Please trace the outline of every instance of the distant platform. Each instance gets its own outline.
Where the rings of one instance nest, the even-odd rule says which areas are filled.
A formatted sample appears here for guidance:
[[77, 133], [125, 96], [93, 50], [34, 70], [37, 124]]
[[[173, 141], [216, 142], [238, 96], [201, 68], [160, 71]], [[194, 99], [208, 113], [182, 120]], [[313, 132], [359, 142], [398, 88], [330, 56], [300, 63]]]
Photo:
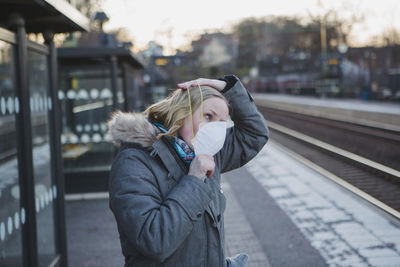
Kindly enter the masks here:
[[313, 97], [276, 94], [252, 94], [253, 97], [257, 105], [261, 105], [277, 109], [310, 115], [351, 122], [363, 125], [386, 129], [394, 130], [400, 132], [400, 104], [358, 100], [350, 99], [317, 98]]

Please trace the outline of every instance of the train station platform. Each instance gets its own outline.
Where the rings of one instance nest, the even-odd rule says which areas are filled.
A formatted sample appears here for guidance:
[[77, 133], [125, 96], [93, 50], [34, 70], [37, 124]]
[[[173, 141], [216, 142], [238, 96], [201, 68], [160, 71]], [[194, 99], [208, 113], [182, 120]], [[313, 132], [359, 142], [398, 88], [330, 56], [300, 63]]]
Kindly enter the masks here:
[[352, 99], [343, 99], [323, 98], [277, 94], [259, 94], [252, 94], [256, 104], [266, 106], [272, 108], [303, 114], [333, 119], [386, 129], [386, 128], [400, 131], [400, 103], [389, 103], [374, 101], [367, 101]]
[[[226, 255], [233, 255], [242, 252], [249, 254], [247, 267], [270, 266], [288, 267], [309, 266], [400, 266], [400, 222], [336, 184], [314, 169], [289, 155], [283, 147], [271, 140], [255, 158], [243, 168], [224, 174], [222, 187], [227, 198], [227, 208], [225, 212], [225, 223]], [[123, 266], [123, 259], [120, 250], [116, 225], [109, 209], [107, 199], [84, 199], [69, 195], [68, 199], [77, 199], [67, 201], [66, 210], [69, 266]]]

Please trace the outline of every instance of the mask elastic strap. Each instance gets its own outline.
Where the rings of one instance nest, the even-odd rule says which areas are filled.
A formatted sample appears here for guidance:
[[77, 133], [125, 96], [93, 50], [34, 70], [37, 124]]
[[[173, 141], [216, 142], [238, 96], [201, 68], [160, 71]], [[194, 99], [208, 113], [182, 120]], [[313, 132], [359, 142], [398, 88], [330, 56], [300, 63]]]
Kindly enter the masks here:
[[198, 81], [197, 82], [200, 92], [201, 98], [201, 119], [200, 126], [203, 126], [203, 96], [201, 87]]
[[189, 101], [190, 114], [191, 118], [192, 132], [192, 143], [194, 140], [194, 127], [193, 122], [192, 107], [191, 103], [190, 88], [191, 87], [187, 86], [188, 97]]

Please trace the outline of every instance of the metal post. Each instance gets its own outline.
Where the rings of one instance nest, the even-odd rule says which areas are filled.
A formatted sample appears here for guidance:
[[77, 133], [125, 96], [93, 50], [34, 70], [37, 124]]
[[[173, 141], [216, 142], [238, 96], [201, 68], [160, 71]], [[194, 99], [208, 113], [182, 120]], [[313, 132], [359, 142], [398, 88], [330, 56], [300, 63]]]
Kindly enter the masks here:
[[118, 99], [117, 92], [118, 94], [117, 85], [117, 60], [116, 56], [112, 56], [110, 57], [111, 69], [111, 87], [113, 103], [112, 108], [114, 112], [117, 108], [118, 110]]
[[125, 64], [122, 65], [122, 69], [123, 79], [122, 77], [123, 85], [123, 92], [125, 101], [124, 102], [124, 111], [128, 111], [130, 106], [131, 106], [132, 101], [131, 100], [129, 97], [128, 90], [132, 90], [133, 89], [130, 82], [129, 83], [130, 74], [129, 76], [128, 66]]
[[23, 266], [28, 267], [38, 267], [37, 235], [35, 202], [35, 198], [32, 147], [31, 119], [30, 106], [30, 95], [28, 85], [27, 58], [27, 50], [25, 26], [25, 22], [22, 16], [14, 13], [9, 16], [9, 24], [16, 32], [16, 42], [17, 40], [15, 55], [16, 63], [16, 67], [15, 71], [16, 75], [16, 93], [20, 101], [20, 112], [17, 116], [18, 155], [19, 169], [20, 199], [21, 207], [25, 209], [26, 217], [25, 224], [22, 224], [23, 248]]
[[[321, 45], [322, 71], [323, 80], [325, 81], [325, 77], [327, 70], [326, 71], [327, 57], [327, 41], [326, 22], [327, 18], [328, 14], [324, 16], [320, 22], [320, 31]], [[323, 85], [322, 87], [322, 91], [321, 98], [325, 98], [326, 96], [326, 85]]]
[[[117, 85], [117, 58], [116, 56], [112, 56], [110, 57], [111, 69], [111, 87], [113, 103], [112, 106], [112, 110], [114, 111], [118, 109], [118, 97], [117, 92], [118, 94]], [[115, 157], [118, 152], [118, 151], [114, 146], [114, 150], [113, 152]]]
[[325, 57], [327, 53], [327, 41], [326, 24], [326, 15], [321, 21], [320, 27], [321, 45], [321, 52]]
[[54, 179], [58, 191], [56, 205], [54, 205], [54, 220], [56, 224], [56, 234], [55, 232], [57, 246], [57, 250], [61, 255], [60, 267], [64, 267], [68, 266], [67, 257], [66, 227], [65, 216], [65, 202], [64, 198], [65, 192], [62, 153], [61, 142], [60, 140], [62, 124], [61, 126], [62, 116], [58, 99], [58, 73], [57, 50], [53, 41], [54, 33], [50, 31], [44, 31], [43, 34], [45, 41], [49, 48], [48, 64], [49, 78], [49, 95], [51, 99], [52, 107], [52, 111], [49, 113], [51, 150], [51, 155]]
[[138, 72], [139, 71], [135, 70], [134, 76], [131, 78], [135, 80], [132, 80], [132, 88], [134, 91], [134, 95], [135, 99], [134, 104], [134, 109], [136, 112], [140, 112], [141, 111], [144, 100], [143, 97], [145, 97], [145, 94], [140, 92], [140, 87], [136, 81], [138, 78]]

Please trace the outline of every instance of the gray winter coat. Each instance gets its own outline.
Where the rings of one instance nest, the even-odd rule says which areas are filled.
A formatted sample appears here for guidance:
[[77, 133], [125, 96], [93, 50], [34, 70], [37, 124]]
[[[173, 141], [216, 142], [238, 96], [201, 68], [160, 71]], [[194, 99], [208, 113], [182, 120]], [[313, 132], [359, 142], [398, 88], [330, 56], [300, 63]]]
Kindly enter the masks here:
[[225, 266], [223, 213], [226, 205], [226, 200], [222, 190], [220, 174], [242, 166], [254, 157], [268, 141], [268, 131], [264, 119], [257, 110], [251, 97], [238, 79], [233, 87], [224, 93], [232, 109], [231, 116], [235, 126], [228, 129], [225, 143], [221, 151], [214, 156], [216, 166], [213, 176], [204, 182], [198, 178], [187, 174], [189, 169], [177, 156], [176, 152], [165, 139], [157, 140], [158, 131], [142, 114], [121, 113], [110, 122], [110, 132], [113, 140], [123, 147], [114, 160], [111, 171], [109, 188], [110, 198], [110, 207], [116, 218], [123, 253], [127, 266], [179, 266], [188, 267], [203, 266], [216, 267]]

